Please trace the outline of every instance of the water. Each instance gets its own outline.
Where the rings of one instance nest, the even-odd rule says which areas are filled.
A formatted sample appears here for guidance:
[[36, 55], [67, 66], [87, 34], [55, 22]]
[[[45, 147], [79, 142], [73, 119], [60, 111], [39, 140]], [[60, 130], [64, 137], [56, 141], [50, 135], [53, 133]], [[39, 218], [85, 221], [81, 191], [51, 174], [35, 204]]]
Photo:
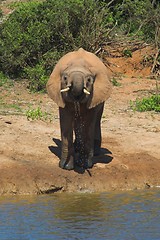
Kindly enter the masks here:
[[87, 165], [87, 157], [85, 153], [85, 123], [81, 115], [81, 110], [80, 103], [78, 102], [74, 102], [75, 114], [74, 125], [75, 123], [75, 145], [74, 143], [75, 149], [75, 160], [76, 164], [82, 167], [86, 167], [84, 166]]
[[51, 195], [17, 197], [16, 196], [0, 198], [0, 240], [39, 240], [62, 239], [93, 239], [134, 240], [160, 240], [160, 191], [156, 190], [147, 190], [145, 191], [141, 191], [118, 193], [91, 194], [87, 193], [72, 194], [66, 193]]

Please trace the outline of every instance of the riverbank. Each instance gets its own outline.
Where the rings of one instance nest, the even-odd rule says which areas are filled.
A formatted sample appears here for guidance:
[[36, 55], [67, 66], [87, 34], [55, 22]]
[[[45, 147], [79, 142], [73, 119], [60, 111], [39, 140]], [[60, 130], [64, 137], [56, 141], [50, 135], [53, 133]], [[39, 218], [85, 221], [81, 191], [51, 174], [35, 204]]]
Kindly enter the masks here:
[[[0, 128], [1, 139], [0, 144], [0, 195], [21, 194], [47, 194], [59, 191], [70, 192], [102, 192], [118, 190], [124, 190], [141, 189], [160, 186], [160, 180], [159, 176], [160, 170], [160, 114], [153, 112], [147, 112], [143, 113], [135, 112], [130, 108], [130, 101], [147, 95], [156, 90], [156, 81], [152, 79], [129, 77], [124, 76], [118, 79], [119, 85], [114, 87], [112, 95], [106, 104], [102, 120], [102, 131], [103, 137], [102, 150], [102, 154], [94, 159], [95, 164], [93, 168], [84, 172], [80, 169], [75, 169], [75, 171], [68, 171], [60, 169], [58, 165], [60, 154], [60, 137], [58, 113], [58, 108], [49, 97], [45, 94], [30, 93], [23, 82], [16, 82], [10, 86], [6, 85], [1, 87]], [[31, 116], [27, 118], [26, 110], [41, 109], [45, 117], [41, 117], [42, 120], [31, 120]]]

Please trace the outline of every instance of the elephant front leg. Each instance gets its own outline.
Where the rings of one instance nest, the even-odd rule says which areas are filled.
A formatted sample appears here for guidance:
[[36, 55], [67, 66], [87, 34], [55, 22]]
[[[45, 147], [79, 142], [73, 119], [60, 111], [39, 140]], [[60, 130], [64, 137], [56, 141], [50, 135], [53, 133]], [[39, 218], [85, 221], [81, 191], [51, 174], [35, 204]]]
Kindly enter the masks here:
[[61, 158], [59, 163], [59, 167], [63, 169], [70, 170], [74, 169], [74, 155], [73, 138], [73, 131], [72, 120], [72, 116], [65, 110], [67, 109], [60, 109], [60, 119], [61, 135], [61, 139], [62, 143], [61, 148]]
[[86, 170], [87, 168], [91, 168], [93, 167], [93, 163], [94, 147], [94, 133], [95, 123], [92, 123], [87, 129], [86, 136], [85, 151], [85, 166]]
[[100, 154], [101, 144], [101, 119], [103, 111], [104, 105], [104, 103], [103, 103], [92, 109], [88, 112], [88, 116], [86, 120], [85, 138], [86, 140], [85, 144], [86, 160], [85, 159], [86, 164], [86, 168], [92, 168], [93, 166], [93, 156], [99, 155]]
[[96, 156], [100, 155], [101, 149], [101, 143], [102, 139], [101, 132], [101, 120], [104, 107], [104, 103], [103, 103], [99, 105], [100, 106], [96, 108], [100, 108], [97, 111], [97, 115], [96, 119], [95, 128], [94, 145], [94, 156]]

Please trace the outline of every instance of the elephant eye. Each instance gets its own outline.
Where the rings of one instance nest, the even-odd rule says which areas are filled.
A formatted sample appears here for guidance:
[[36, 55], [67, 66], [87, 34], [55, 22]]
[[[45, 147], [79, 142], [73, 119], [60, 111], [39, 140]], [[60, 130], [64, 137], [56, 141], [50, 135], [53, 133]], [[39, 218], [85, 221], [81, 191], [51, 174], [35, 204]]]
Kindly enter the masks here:
[[89, 76], [87, 80], [89, 83], [91, 82], [91, 78]]
[[94, 80], [92, 76], [88, 76], [87, 78], [87, 82], [91, 84], [93, 84]]
[[67, 76], [65, 74], [63, 77], [64, 82], [65, 81], [67, 81]]

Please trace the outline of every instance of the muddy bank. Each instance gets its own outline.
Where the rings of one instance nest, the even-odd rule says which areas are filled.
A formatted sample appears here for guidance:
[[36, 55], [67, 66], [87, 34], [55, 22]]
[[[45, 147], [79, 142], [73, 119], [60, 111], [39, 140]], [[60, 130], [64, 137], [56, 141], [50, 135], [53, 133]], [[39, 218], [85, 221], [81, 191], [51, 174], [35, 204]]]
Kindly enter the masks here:
[[19, 99], [23, 99], [23, 104], [32, 100], [36, 106], [41, 100], [41, 107], [52, 113], [53, 122], [37, 121], [28, 121], [26, 116], [6, 114], [3, 110], [0, 117], [0, 195], [17, 194], [44, 194], [53, 193], [59, 191], [66, 191], [97, 192], [118, 190], [139, 189], [160, 186], [160, 180], [159, 176], [160, 172], [160, 115], [152, 112], [144, 113], [133, 112], [129, 107], [129, 101], [146, 94], [146, 92], [156, 89], [154, 80], [127, 78], [122, 78], [120, 87], [114, 87], [112, 96], [106, 104], [102, 120], [102, 131], [103, 135], [102, 154], [94, 159], [94, 167], [87, 171], [83, 172], [81, 168], [74, 171], [66, 171], [59, 168], [58, 165], [60, 153], [60, 138], [58, 114], [56, 105], [50, 100], [46, 94], [40, 95], [36, 94], [31, 96], [26, 90], [15, 86], [10, 95], [5, 94], [6, 89], [3, 93], [6, 104], [16, 100], [16, 95]]

